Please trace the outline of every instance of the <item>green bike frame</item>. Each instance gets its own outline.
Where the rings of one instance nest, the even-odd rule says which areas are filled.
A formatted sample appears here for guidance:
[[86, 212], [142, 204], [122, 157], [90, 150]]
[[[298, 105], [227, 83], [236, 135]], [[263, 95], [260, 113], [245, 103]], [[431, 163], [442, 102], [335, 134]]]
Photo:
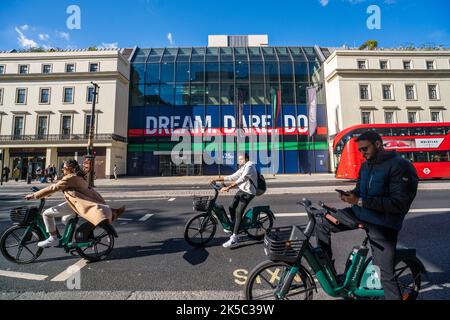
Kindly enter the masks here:
[[[269, 206], [257, 206], [259, 207], [254, 207], [250, 209], [245, 213], [240, 226], [240, 231], [244, 231], [246, 230], [255, 228], [258, 221], [257, 220], [258, 215], [263, 212], [272, 215], [272, 217], [275, 217]], [[219, 222], [223, 228], [229, 230], [233, 230], [235, 224], [230, 221], [226, 212], [223, 206], [221, 206], [214, 204], [213, 208], [211, 209], [212, 213], [216, 216]]]

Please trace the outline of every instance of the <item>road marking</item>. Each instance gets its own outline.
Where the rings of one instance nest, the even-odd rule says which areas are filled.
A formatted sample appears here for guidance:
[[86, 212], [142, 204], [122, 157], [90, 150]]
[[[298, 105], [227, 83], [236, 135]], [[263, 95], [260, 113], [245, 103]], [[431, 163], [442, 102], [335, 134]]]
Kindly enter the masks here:
[[167, 201], [172, 202], [177, 199], [175, 198], [171, 198]]
[[[418, 213], [450, 213], [450, 208], [436, 208], [434, 209], [412, 209], [408, 212], [411, 214]], [[274, 215], [277, 217], [281, 217], [279, 218], [288, 217], [306, 217], [307, 215], [307, 213], [279, 213]]]
[[123, 218], [119, 218], [116, 220], [123, 221], [133, 221], [133, 219]]
[[118, 202], [127, 202], [144, 201], [156, 201], [165, 200], [168, 198], [135, 198], [131, 199], [123, 199], [125, 200], [117, 199], [109, 199], [111, 200], [106, 199], [107, 201]]
[[73, 265], [69, 267], [63, 272], [58, 275], [52, 279], [51, 278], [51, 282], [63, 282], [67, 280], [72, 276], [73, 276], [73, 272], [70, 271], [75, 269], [74, 268], [74, 267], [78, 268], [80, 270], [85, 266], [87, 265], [88, 261], [84, 259], [82, 259]]
[[426, 213], [443, 212], [450, 212], [450, 208], [438, 208], [434, 209], [412, 209], [408, 212], [411, 213]]
[[148, 214], [144, 215], [141, 219], [140, 217], [139, 221], [144, 222], [151, 218], [154, 214]]
[[0, 270], [0, 276], [4, 276], [5, 277], [22, 279], [29, 280], [41, 281], [45, 280], [48, 276], [44, 275], [40, 275], [27, 273], [18, 272], [6, 271]]
[[305, 213], [278, 213], [280, 214], [275, 214], [275, 217], [279, 218], [286, 217], [305, 217], [308, 215]]

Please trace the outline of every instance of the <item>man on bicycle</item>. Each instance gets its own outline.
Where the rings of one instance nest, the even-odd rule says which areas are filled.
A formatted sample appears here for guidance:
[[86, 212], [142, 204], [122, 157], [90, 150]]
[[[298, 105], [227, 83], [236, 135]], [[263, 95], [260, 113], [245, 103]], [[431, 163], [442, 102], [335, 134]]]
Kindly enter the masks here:
[[257, 174], [256, 164], [249, 159], [249, 154], [239, 155], [238, 162], [240, 169], [232, 175], [224, 177], [225, 178], [220, 177], [217, 179], [209, 181], [210, 183], [223, 182], [233, 182], [229, 186], [221, 189], [221, 192], [228, 192], [232, 189], [238, 187], [239, 189], [234, 198], [229, 209], [231, 219], [234, 223], [234, 228], [233, 233], [228, 241], [223, 244], [223, 248], [227, 248], [238, 243], [238, 237], [242, 216], [243, 216], [248, 205], [256, 195], [256, 185], [258, 177]]
[[375, 131], [368, 131], [357, 138], [358, 149], [367, 161], [363, 163], [360, 170], [356, 188], [346, 194], [340, 194], [341, 200], [353, 206], [339, 211], [343, 217], [335, 216], [341, 221], [341, 225], [335, 225], [326, 219], [318, 223], [316, 230], [319, 245], [325, 250], [332, 260], [331, 239], [331, 232], [336, 233], [358, 228], [358, 224], [363, 224], [367, 230], [371, 245], [374, 264], [380, 268], [381, 280], [385, 293], [386, 300], [401, 300], [402, 298], [398, 284], [395, 280], [394, 273], [395, 254], [396, 250], [398, 235], [402, 227], [404, 219], [410, 208], [412, 203], [416, 196], [418, 185], [418, 178], [416, 170], [410, 162], [402, 158], [395, 152], [389, 152], [384, 149], [382, 138]]

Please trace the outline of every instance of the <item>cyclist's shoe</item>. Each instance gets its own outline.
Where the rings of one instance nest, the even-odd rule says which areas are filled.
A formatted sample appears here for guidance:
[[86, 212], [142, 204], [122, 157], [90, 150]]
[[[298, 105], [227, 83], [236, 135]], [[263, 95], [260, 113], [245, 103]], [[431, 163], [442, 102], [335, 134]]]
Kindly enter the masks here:
[[38, 247], [43, 248], [47, 248], [54, 247], [59, 245], [59, 241], [57, 237], [52, 237], [52, 236], [47, 239], [47, 240], [39, 242], [37, 245]]
[[228, 241], [223, 244], [224, 249], [225, 248], [228, 248], [238, 243], [239, 241], [237, 236], [233, 234]]

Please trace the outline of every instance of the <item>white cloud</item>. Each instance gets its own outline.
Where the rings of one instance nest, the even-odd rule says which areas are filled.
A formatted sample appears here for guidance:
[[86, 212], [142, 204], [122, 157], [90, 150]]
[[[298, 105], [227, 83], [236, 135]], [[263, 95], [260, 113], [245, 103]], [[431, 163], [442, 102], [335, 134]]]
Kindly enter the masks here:
[[328, 5], [329, 1], [330, 0], [320, 0], [320, 4], [324, 7]]
[[167, 35], [167, 38], [171, 46], [172, 45], [174, 44], [173, 36], [171, 32], [170, 31]]
[[118, 48], [118, 42], [115, 42], [111, 43], [102, 43], [102, 45], [98, 47], [100, 48], [109, 49], [114, 49]]
[[[14, 28], [19, 35], [18, 39], [17, 37], [19, 43], [22, 48], [33, 48], [38, 47], [38, 45], [34, 40], [30, 39], [29, 39], [20, 31], [19, 27]], [[22, 28], [21, 26], [20, 28]]]
[[48, 34], [39, 34], [39, 39], [43, 41], [48, 41], [50, 37]]
[[29, 30], [30, 26], [29, 28], [29, 25], [25, 24], [25, 25], [18, 27], [21, 29], [19, 30], [25, 31]]
[[67, 41], [71, 40], [70, 39], [70, 34], [66, 32], [57, 32], [58, 36], [61, 38], [66, 40]]

